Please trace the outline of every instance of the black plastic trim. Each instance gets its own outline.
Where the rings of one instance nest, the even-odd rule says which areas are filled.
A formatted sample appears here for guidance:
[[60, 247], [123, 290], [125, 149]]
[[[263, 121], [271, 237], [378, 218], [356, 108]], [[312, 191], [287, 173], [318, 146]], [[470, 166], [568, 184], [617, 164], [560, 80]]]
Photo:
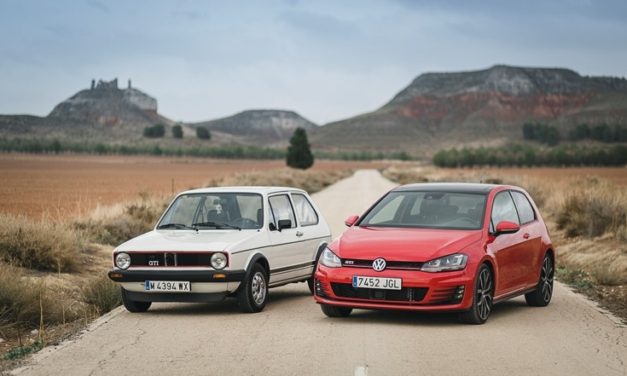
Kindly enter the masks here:
[[[172, 281], [181, 280], [193, 282], [241, 282], [246, 272], [244, 270], [228, 271], [203, 271], [189, 270], [185, 271], [157, 270], [121, 270], [115, 269], [108, 272], [109, 278], [115, 282], [143, 282], [146, 280], [157, 280]], [[214, 274], [224, 274], [226, 278], [214, 278]], [[113, 278], [111, 274], [121, 274], [122, 278]]]

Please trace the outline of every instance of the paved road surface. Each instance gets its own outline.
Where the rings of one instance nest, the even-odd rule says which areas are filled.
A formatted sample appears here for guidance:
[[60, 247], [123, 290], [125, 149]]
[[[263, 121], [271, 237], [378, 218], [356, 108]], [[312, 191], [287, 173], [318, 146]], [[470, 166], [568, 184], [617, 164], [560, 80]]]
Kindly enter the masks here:
[[[599, 310], [591, 303], [558, 283], [553, 301], [548, 308], [530, 308], [519, 298], [496, 306], [488, 324], [481, 326], [458, 325], [454, 315], [433, 315], [392, 312], [356, 311], [347, 319], [327, 319], [310, 296], [304, 283], [273, 289], [266, 309], [260, 314], [240, 314], [234, 300], [219, 304], [156, 304], [145, 314], [131, 314], [120, 308], [102, 319], [80, 338], [57, 349], [47, 349], [36, 355], [29, 365], [15, 372], [24, 375], [364, 375], [603, 375], [625, 375], [627, 358], [627, 329]], [[341, 232], [343, 219], [351, 214], [359, 213], [393, 185], [374, 171], [361, 171], [313, 196], [332, 225], [335, 237]]]

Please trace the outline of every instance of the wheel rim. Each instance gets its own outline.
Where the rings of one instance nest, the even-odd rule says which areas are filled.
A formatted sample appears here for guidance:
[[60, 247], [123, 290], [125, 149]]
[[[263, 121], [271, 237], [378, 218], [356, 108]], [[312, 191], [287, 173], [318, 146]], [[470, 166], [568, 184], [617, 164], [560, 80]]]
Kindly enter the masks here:
[[265, 301], [266, 295], [266, 285], [264, 275], [260, 272], [256, 272], [253, 276], [252, 280], [251, 287], [252, 296], [253, 300], [257, 306], [261, 305]]
[[483, 268], [479, 274], [476, 292], [477, 312], [481, 320], [486, 320], [491, 312], [492, 300], [492, 285], [491, 274], [487, 268]]
[[542, 268], [540, 281], [541, 287], [541, 291], [544, 302], [550, 301], [552, 294], [553, 287], [554, 269], [550, 257], [545, 257]]

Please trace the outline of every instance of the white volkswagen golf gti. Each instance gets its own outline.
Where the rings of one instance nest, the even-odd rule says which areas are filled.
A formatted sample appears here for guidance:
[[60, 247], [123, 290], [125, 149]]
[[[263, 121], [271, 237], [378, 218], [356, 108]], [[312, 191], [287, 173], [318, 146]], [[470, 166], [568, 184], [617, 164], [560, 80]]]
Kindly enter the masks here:
[[331, 238], [328, 225], [306, 192], [295, 188], [275, 187], [222, 187], [185, 191], [176, 196], [152, 231], [125, 242], [113, 251], [113, 269], [108, 272], [109, 278], [120, 284], [125, 308], [132, 312], [145, 312], [153, 302], [216, 302], [235, 295], [242, 312], [260, 312], [266, 304], [269, 288], [296, 282], [308, 282], [311, 290], [313, 282], [312, 277], [319, 255]]

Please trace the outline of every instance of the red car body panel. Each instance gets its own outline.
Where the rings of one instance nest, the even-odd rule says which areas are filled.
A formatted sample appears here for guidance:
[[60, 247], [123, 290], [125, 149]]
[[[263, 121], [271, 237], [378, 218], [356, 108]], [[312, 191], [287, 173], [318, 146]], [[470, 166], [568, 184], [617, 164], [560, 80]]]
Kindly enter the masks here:
[[[498, 301], [519, 295], [537, 286], [544, 257], [547, 252], [554, 252], [546, 227], [537, 207], [531, 198], [524, 190], [512, 186], [496, 185], [488, 190], [482, 227], [478, 230], [462, 230], [385, 227], [367, 227], [351, 226], [341, 236], [327, 247], [342, 260], [363, 260], [360, 266], [346, 266], [331, 268], [318, 263], [314, 277], [321, 290], [315, 292], [314, 297], [318, 303], [336, 306], [369, 309], [388, 309], [422, 311], [463, 311], [471, 308], [476, 275], [480, 265], [487, 263], [491, 267], [495, 283], [494, 300]], [[518, 231], [508, 234], [493, 235], [490, 231], [490, 219], [495, 196], [501, 191], [513, 190], [523, 193], [529, 200], [535, 212], [535, 220], [520, 226]], [[341, 296], [335, 293], [334, 288], [339, 289], [350, 285], [355, 275], [364, 276], [402, 278], [402, 287], [426, 293], [422, 299], [415, 301], [391, 301], [370, 296], [366, 298]], [[388, 262], [421, 263], [454, 253], [463, 253], [469, 257], [464, 270], [439, 272], [424, 272], [415, 267], [406, 269], [390, 266], [379, 273], [365, 263], [381, 257]], [[463, 286], [463, 298], [451, 302], [450, 297]]]

